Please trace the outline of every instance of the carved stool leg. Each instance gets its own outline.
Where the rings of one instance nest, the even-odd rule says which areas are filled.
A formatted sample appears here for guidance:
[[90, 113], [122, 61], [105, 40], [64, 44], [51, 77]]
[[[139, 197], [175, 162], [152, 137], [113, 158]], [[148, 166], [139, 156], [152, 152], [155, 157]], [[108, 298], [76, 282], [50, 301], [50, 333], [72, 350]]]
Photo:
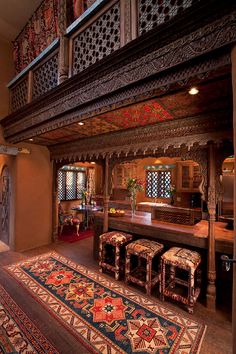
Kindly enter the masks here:
[[170, 276], [171, 288], [174, 288], [175, 286], [175, 272], [176, 274], [175, 270], [175, 266], [171, 265], [170, 268]]
[[164, 292], [165, 288], [165, 264], [164, 260], [161, 259], [161, 277], [159, 289], [160, 289], [160, 300], [163, 301], [165, 300]]
[[194, 270], [193, 272], [191, 268], [189, 271], [189, 275], [188, 284], [189, 282], [188, 291], [188, 312], [192, 314], [193, 313], [194, 299], [194, 289], [195, 291], [194, 282]]
[[151, 285], [152, 269], [152, 258], [147, 258], [146, 263], [146, 283], [145, 287], [146, 289], [147, 295], [151, 295]]
[[196, 271], [196, 284], [200, 289], [201, 287], [202, 277], [202, 273], [200, 267], [198, 267]]
[[104, 245], [101, 241], [99, 244], [99, 271], [101, 272], [103, 271], [102, 267], [102, 263], [104, 260]]
[[126, 254], [125, 269], [125, 281], [128, 285], [129, 279], [130, 271], [130, 267], [131, 255], [128, 251]]
[[115, 248], [115, 279], [118, 280], [119, 280], [120, 266], [119, 268], [120, 264], [120, 248], [121, 247], [117, 246]]

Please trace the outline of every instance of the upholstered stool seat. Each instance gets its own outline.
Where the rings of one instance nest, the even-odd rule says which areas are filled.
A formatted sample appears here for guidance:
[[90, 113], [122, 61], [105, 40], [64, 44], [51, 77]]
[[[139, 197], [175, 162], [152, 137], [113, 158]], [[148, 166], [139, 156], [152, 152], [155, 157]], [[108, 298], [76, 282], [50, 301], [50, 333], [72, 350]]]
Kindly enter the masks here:
[[[201, 275], [199, 265], [201, 261], [201, 257], [199, 253], [188, 249], [176, 247], [172, 247], [171, 249], [164, 253], [161, 257], [161, 281], [160, 288], [161, 300], [164, 301], [165, 296], [169, 297], [177, 301], [181, 302], [187, 306], [189, 313], [193, 313], [193, 308], [198, 296], [200, 292]], [[179, 284], [188, 288], [188, 293], [187, 297], [177, 293], [175, 290], [175, 284]], [[187, 280], [181, 279], [176, 277], [176, 270], [177, 268], [187, 271], [188, 276]], [[169, 278], [167, 281], [166, 270], [166, 265], [169, 265], [170, 271]], [[195, 273], [197, 278], [196, 280], [197, 284], [195, 288]]]
[[[159, 254], [163, 250], [164, 246], [157, 242], [152, 241], [145, 239], [140, 239], [130, 243], [126, 247], [126, 257], [125, 276], [125, 280], [128, 284], [129, 281], [145, 287], [147, 295], [151, 295], [151, 289], [160, 279], [160, 274], [159, 269], [156, 273], [152, 269], [153, 258]], [[138, 266], [131, 270], [131, 256], [134, 255], [138, 257]], [[146, 269], [141, 266], [142, 259], [146, 259]]]
[[[131, 241], [133, 237], [131, 234], [126, 233], [118, 231], [111, 231], [113, 232], [108, 232], [101, 235], [100, 234], [99, 243], [99, 268], [100, 272], [102, 272], [104, 268], [105, 269], [112, 271], [115, 273], [115, 279], [118, 280], [120, 276], [121, 265], [120, 258], [121, 247], [127, 244], [127, 242]], [[106, 253], [106, 246], [108, 245], [112, 246], [114, 253], [114, 258], [112, 263], [107, 260]]]

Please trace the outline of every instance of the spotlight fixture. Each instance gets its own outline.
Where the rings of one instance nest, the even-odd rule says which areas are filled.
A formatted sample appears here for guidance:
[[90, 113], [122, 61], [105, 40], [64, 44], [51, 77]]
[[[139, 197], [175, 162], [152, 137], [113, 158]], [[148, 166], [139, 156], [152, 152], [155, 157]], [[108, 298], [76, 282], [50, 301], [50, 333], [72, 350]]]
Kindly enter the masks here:
[[80, 122], [77, 124], [83, 126], [85, 123], [84, 122]]
[[189, 92], [190, 95], [195, 95], [199, 93], [199, 91], [197, 87], [191, 87], [188, 92]]

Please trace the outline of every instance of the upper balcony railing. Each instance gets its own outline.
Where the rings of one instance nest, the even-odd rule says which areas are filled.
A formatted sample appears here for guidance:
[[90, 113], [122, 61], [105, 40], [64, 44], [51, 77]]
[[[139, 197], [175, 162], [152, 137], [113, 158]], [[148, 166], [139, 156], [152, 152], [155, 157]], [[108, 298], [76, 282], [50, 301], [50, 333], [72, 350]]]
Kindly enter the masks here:
[[[179, 15], [188, 8], [201, 0], [98, 0], [87, 10], [70, 26], [69, 26], [64, 34], [64, 41], [58, 38], [29, 65], [8, 84], [10, 92], [10, 111], [13, 112], [46, 93], [62, 82], [61, 78], [62, 76], [66, 79], [75, 75], [81, 72], [131, 41], [154, 28], [166, 23], [174, 17]], [[69, 42], [69, 46], [65, 45], [65, 39]]]

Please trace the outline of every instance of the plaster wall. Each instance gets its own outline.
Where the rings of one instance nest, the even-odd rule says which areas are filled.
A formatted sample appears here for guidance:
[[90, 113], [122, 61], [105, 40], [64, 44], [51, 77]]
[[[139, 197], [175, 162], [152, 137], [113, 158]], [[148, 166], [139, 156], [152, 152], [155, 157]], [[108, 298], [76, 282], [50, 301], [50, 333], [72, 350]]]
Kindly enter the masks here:
[[19, 154], [16, 159], [15, 174], [16, 189], [15, 192], [15, 202], [16, 208], [15, 217], [16, 221], [15, 226], [15, 249], [19, 251], [29, 249], [51, 243], [52, 227], [52, 171], [49, 152], [47, 148], [35, 145], [23, 144], [21, 145], [28, 148], [31, 150], [31, 154]]

